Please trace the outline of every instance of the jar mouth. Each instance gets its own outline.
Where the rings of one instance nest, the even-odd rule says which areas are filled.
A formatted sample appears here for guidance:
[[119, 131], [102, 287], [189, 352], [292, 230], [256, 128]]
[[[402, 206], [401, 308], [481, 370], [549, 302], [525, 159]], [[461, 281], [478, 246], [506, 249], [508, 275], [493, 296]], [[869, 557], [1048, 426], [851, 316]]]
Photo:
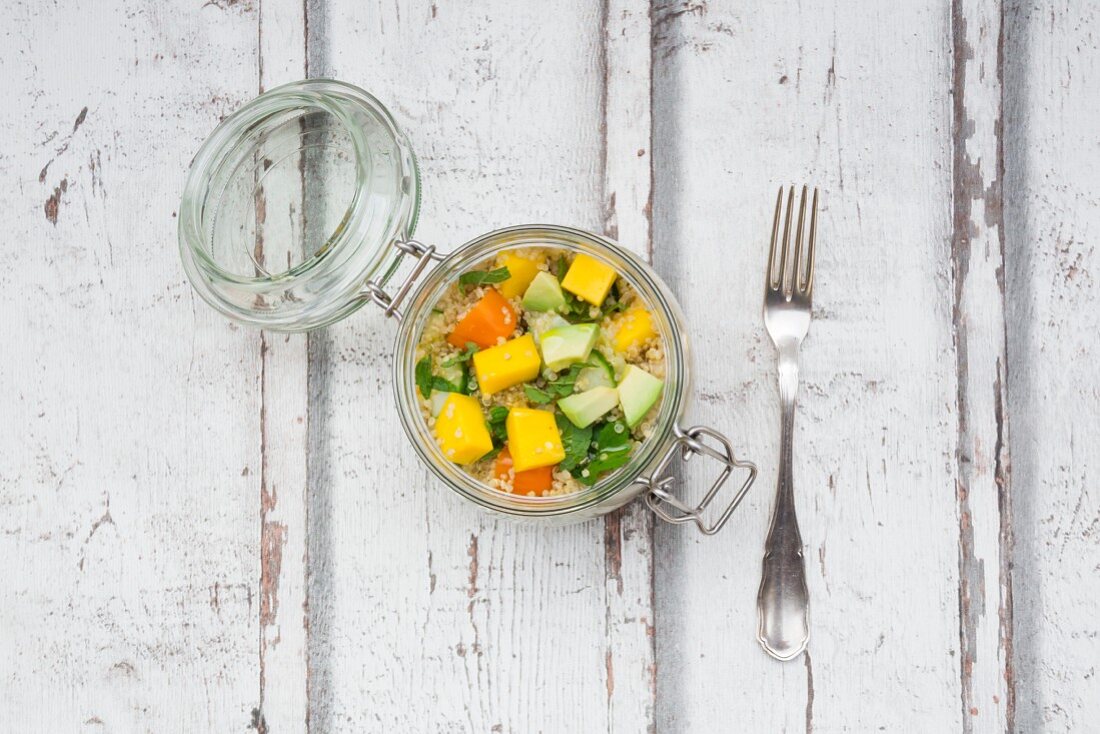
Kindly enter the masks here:
[[[682, 315], [670, 292], [646, 263], [608, 239], [577, 229], [552, 225], [522, 225], [493, 231], [463, 245], [444, 259], [414, 291], [397, 337], [394, 364], [394, 386], [401, 424], [422, 461], [443, 482], [466, 499], [491, 510], [522, 517], [545, 517], [571, 514], [609, 501], [616, 495], [627, 491], [645, 471], [656, 462], [675, 438], [675, 425], [685, 405], [688, 385], [686, 337], [680, 328]], [[665, 347], [666, 386], [653, 433], [642, 442], [629, 462], [591, 486], [567, 495], [534, 497], [510, 494], [485, 485], [443, 456], [422, 414], [416, 396], [415, 351], [434, 304], [461, 273], [490, 256], [506, 250], [541, 246], [558, 248], [591, 254], [612, 264], [651, 308]]]
[[196, 153], [185, 184], [179, 213], [179, 243], [182, 263], [197, 293], [212, 306], [238, 322], [275, 330], [300, 331], [320, 326], [347, 315], [365, 302], [360, 293], [364, 282], [393, 260], [392, 241], [412, 235], [419, 204], [419, 176], [411, 148], [384, 105], [363, 90], [335, 80], [318, 79], [291, 83], [263, 93], [220, 123]]

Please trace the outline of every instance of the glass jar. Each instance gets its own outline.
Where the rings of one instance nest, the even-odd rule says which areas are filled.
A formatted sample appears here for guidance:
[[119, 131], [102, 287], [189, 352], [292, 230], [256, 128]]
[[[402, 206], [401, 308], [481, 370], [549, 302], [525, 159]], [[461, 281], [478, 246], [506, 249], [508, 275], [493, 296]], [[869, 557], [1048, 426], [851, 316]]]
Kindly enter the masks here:
[[[267, 91], [222, 122], [201, 147], [193, 162], [181, 202], [179, 232], [181, 255], [188, 278], [204, 301], [238, 323], [272, 330], [303, 331], [333, 323], [371, 301], [399, 320], [393, 378], [401, 424], [421, 459], [441, 481], [462, 497], [490, 511], [540, 522], [576, 522], [609, 512], [642, 494], [656, 514], [673, 523], [694, 522], [703, 533], [712, 534], [724, 525], [755, 479], [756, 466], [736, 458], [729, 440], [709, 427], [682, 428], [681, 419], [690, 401], [690, 364], [684, 318], [670, 291], [647, 264], [603, 236], [553, 225], [516, 226], [484, 234], [445, 256], [412, 238], [420, 197], [419, 175], [410, 145], [382, 104], [361, 89], [333, 80], [307, 80]], [[416, 347], [434, 304], [463, 271], [505, 250], [535, 246], [583, 252], [614, 266], [651, 308], [665, 347], [665, 390], [653, 435], [644, 440], [629, 463], [592, 486], [568, 495], [541, 497], [518, 496], [486, 487], [443, 457], [418, 407], [414, 372]], [[719, 476], [697, 504], [677, 498], [672, 462], [697, 454], [717, 460]], [[707, 510], [735, 470], [745, 477], [721, 510]], [[413, 265], [395, 288], [389, 284], [407, 257]]]

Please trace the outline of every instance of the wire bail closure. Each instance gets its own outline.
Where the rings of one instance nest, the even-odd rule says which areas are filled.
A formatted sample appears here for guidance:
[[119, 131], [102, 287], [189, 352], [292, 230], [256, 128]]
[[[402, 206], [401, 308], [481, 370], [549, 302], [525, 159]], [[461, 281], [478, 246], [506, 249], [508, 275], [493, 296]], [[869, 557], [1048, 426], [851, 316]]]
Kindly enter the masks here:
[[[696, 426], [683, 430], [678, 425], [674, 427], [676, 439], [648, 477], [639, 477], [636, 483], [645, 486], [648, 490], [645, 499], [647, 506], [665, 521], [674, 524], [693, 522], [704, 535], [713, 535], [723, 528], [754, 482], [758, 471], [753, 463], [736, 459], [730, 440], [714, 429], [703, 426]], [[699, 504], [692, 509], [674, 496], [670, 490], [676, 479], [669, 471], [673, 458], [678, 454], [685, 463], [695, 454], [707, 456], [723, 464], [723, 469]], [[702, 516], [735, 468], [749, 471], [747, 477], [717, 520], [711, 525], [706, 524]], [[716, 450], [702, 440], [705, 436], [720, 444]]]
[[[432, 261], [440, 261], [444, 259], [443, 255], [437, 252], [434, 245], [426, 245], [416, 240], [398, 240], [392, 245], [400, 251], [399, 258], [380, 281], [376, 279], [367, 280], [361, 297], [366, 297], [381, 307], [387, 317], [394, 317], [399, 321], [404, 317], [398, 307], [415, 284], [417, 279]], [[410, 254], [418, 259], [394, 295], [390, 296], [384, 289], [382, 285], [396, 270], [402, 258]]]

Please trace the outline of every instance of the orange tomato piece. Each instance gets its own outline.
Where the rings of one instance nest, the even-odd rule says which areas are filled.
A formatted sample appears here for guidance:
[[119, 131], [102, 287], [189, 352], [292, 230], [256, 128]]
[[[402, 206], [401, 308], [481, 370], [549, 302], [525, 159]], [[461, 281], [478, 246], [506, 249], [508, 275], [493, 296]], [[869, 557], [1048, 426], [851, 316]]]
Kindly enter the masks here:
[[516, 329], [517, 323], [516, 314], [510, 303], [494, 288], [489, 288], [481, 298], [457, 324], [447, 339], [450, 344], [463, 350], [468, 342], [473, 342], [483, 349], [496, 345], [500, 338], [508, 339]]
[[[533, 492], [536, 496], [543, 496], [551, 488], [553, 476], [553, 466], [546, 466], [514, 473], [512, 493], [525, 494]], [[497, 479], [506, 479], [513, 466], [513, 462], [506, 446], [498, 455], [495, 461], [493, 473]]]

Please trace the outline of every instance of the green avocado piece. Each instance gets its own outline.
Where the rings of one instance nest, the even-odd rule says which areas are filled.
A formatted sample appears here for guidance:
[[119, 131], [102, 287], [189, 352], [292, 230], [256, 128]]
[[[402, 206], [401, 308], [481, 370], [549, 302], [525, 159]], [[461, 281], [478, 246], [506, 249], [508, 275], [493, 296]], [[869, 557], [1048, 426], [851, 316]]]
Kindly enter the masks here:
[[599, 328], [597, 324], [578, 324], [554, 328], [543, 333], [540, 340], [540, 348], [544, 364], [547, 368], [556, 372], [570, 365], [587, 359], [597, 339]]
[[634, 365], [628, 365], [624, 371], [618, 386], [618, 398], [627, 424], [632, 429], [638, 425], [660, 397], [663, 386], [663, 381], [647, 372], [643, 369]]
[[547, 271], [540, 271], [531, 282], [523, 296], [522, 303], [523, 308], [530, 311], [545, 312], [553, 311], [561, 307], [565, 302], [564, 295], [557, 279]]
[[527, 323], [536, 343], [539, 344], [543, 334], [553, 329], [570, 325], [568, 321], [556, 313], [538, 313], [527, 316]]
[[618, 402], [618, 392], [612, 387], [600, 386], [560, 399], [557, 404], [562, 413], [578, 428], [585, 428], [599, 419], [616, 406]]

